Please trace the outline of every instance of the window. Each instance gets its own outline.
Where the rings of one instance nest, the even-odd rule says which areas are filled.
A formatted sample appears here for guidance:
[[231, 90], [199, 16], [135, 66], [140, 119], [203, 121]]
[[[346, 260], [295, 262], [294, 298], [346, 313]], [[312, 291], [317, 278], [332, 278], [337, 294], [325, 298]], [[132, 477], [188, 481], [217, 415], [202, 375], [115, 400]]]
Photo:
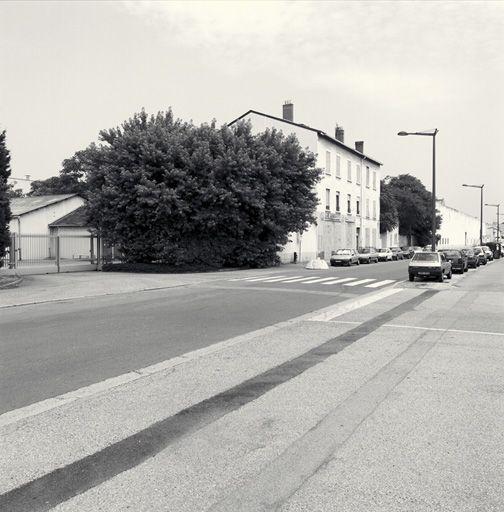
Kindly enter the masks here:
[[349, 159], [347, 162], [347, 179], [350, 183], [352, 180], [352, 171], [351, 162]]
[[356, 200], [356, 215], [360, 215], [360, 197], [357, 197]]
[[376, 171], [373, 171], [373, 190], [376, 190]]
[[366, 218], [369, 218], [370, 216], [370, 208], [369, 199], [366, 199]]
[[336, 198], [335, 196], [336, 201], [335, 206], [335, 210], [336, 212], [340, 212], [340, 193], [338, 190], [336, 193]]
[[358, 165], [356, 167], [356, 181], [357, 185], [360, 185], [361, 183], [361, 167], [362, 166]]
[[369, 188], [370, 186], [370, 171], [369, 166], [366, 166], [366, 187]]
[[330, 151], [326, 151], [326, 164], [325, 173], [329, 175], [331, 174], [331, 155]]
[[347, 196], [347, 213], [350, 214], [351, 212], [351, 196], [349, 193]]
[[326, 201], [325, 209], [329, 211], [330, 209], [330, 189], [326, 189]]
[[341, 177], [341, 159], [339, 155], [337, 155], [336, 158], [336, 177], [339, 178]]
[[376, 219], [376, 202], [377, 201], [373, 200], [373, 219]]

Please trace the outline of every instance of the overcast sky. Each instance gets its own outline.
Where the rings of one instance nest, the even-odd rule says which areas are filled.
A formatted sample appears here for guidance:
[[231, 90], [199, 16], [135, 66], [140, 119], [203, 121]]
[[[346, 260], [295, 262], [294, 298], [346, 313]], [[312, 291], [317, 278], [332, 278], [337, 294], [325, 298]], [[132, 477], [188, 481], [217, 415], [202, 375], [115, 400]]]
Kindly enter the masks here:
[[[479, 213], [479, 191], [460, 187], [464, 182], [485, 184], [487, 202], [504, 202], [504, 153], [502, 146], [504, 111], [504, 2], [202, 2], [0, 2], [0, 128], [6, 129], [12, 160], [13, 176], [32, 175], [36, 180], [58, 174], [62, 160], [96, 140], [100, 129], [113, 127], [143, 107], [150, 112], [172, 108], [176, 116], [199, 123], [216, 118], [219, 124], [228, 122], [251, 108], [280, 117], [283, 100], [293, 100], [295, 120], [333, 134], [335, 122], [344, 126], [346, 143], [365, 140], [365, 152], [383, 162], [384, 175], [411, 172], [431, 188], [431, 139], [420, 137], [397, 137], [396, 132], [438, 128], [438, 197], [444, 197], [448, 204], [472, 214]], [[486, 208], [487, 217], [494, 217], [494, 209]]]

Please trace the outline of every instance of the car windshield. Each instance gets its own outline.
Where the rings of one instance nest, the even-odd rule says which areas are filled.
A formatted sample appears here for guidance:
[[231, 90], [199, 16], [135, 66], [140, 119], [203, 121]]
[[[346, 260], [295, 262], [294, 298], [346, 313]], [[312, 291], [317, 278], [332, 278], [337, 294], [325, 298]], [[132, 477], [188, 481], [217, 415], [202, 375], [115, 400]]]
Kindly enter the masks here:
[[474, 251], [472, 250], [466, 250], [462, 251], [463, 253], [469, 257], [475, 256], [474, 255]]
[[362, 253], [369, 253], [370, 251], [370, 249], [366, 248], [364, 248], [359, 251]]
[[476, 254], [480, 254], [482, 252], [482, 248], [480, 247], [475, 247], [474, 249], [474, 253]]
[[490, 251], [489, 247], [487, 246], [482, 246], [482, 249], [486, 251]]
[[460, 257], [461, 255], [459, 251], [443, 251], [446, 257]]
[[378, 252], [382, 253], [390, 251], [387, 249], [382, 249], [384, 248], [381, 249], [380, 248]]
[[352, 252], [348, 249], [339, 249], [341, 250], [337, 250], [336, 253], [338, 255], [350, 255], [351, 253]]
[[434, 262], [438, 262], [438, 254], [434, 253], [415, 253], [412, 259], [412, 261], [423, 261]]

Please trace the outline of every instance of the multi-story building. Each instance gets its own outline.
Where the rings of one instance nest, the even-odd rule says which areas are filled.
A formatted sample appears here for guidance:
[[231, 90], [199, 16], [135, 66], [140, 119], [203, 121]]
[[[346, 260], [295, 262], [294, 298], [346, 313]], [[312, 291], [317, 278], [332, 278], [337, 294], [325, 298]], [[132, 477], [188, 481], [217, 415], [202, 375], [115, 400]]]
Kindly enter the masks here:
[[344, 129], [336, 125], [334, 137], [329, 135], [323, 131], [294, 121], [292, 102], [286, 102], [283, 106], [283, 117], [281, 118], [251, 110], [231, 122], [230, 125], [242, 120], [251, 122], [253, 132], [258, 133], [274, 128], [286, 134], [295, 134], [301, 146], [315, 153], [317, 157], [317, 166], [323, 169], [323, 177], [317, 185], [317, 193], [319, 200], [316, 225], [311, 225], [309, 229], [303, 233], [292, 233], [289, 242], [284, 248], [280, 255], [283, 262], [293, 261], [295, 252], [300, 261], [308, 260], [319, 256], [328, 260], [331, 256], [331, 252], [339, 248], [356, 248], [362, 246], [376, 246], [380, 244], [379, 222], [380, 212], [380, 168], [382, 164], [364, 153], [364, 142], [360, 141], [355, 142], [355, 148], [344, 144]]

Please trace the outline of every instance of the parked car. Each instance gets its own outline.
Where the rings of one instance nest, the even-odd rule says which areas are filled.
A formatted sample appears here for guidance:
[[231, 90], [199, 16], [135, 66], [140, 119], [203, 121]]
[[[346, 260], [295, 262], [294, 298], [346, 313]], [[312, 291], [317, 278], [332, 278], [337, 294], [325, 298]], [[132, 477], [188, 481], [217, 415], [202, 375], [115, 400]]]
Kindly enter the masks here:
[[479, 265], [486, 265], [487, 263], [487, 258], [481, 246], [475, 246], [474, 248], [474, 252], [476, 256], [478, 259]]
[[443, 277], [445, 276], [450, 280], [452, 276], [452, 271], [451, 262], [448, 261], [443, 253], [435, 252], [416, 252], [409, 263], [408, 269], [409, 281], [414, 281], [414, 277], [427, 278], [435, 278], [438, 282], [443, 282]]
[[347, 265], [349, 266], [353, 264], [359, 265], [359, 256], [356, 250], [352, 249], [338, 249], [337, 251], [333, 251], [333, 253], [330, 259], [331, 266], [343, 265]]
[[378, 260], [381, 261], [392, 261], [393, 257], [393, 253], [392, 252], [389, 248], [383, 248], [378, 250]]
[[444, 249], [437, 251], [444, 254], [447, 260], [451, 262], [452, 266], [452, 272], [457, 272], [461, 274], [468, 270], [468, 261], [467, 257], [463, 252], [459, 250], [449, 249]]
[[401, 247], [402, 255], [403, 253], [403, 258], [410, 258], [411, 256], [409, 247]]
[[487, 261], [493, 261], [493, 253], [491, 249], [488, 246], [484, 245], [486, 246], [482, 246], [482, 250], [483, 250], [487, 259]]
[[466, 256], [467, 260], [467, 264], [468, 268], [472, 268], [475, 269], [480, 266], [479, 265], [478, 257], [477, 256], [472, 248], [465, 248], [460, 250]]
[[495, 259], [500, 259], [502, 256], [502, 244], [499, 242], [487, 242], [487, 244], [486, 244], [493, 253], [494, 260]]
[[399, 247], [391, 247], [390, 249], [392, 253], [392, 259], [397, 261], [398, 260], [403, 260], [404, 258], [403, 252], [401, 248]]
[[376, 249], [372, 247], [367, 247], [365, 248], [360, 248], [357, 250], [360, 264], [361, 263], [369, 263], [373, 262], [375, 263], [379, 262], [378, 253]]

